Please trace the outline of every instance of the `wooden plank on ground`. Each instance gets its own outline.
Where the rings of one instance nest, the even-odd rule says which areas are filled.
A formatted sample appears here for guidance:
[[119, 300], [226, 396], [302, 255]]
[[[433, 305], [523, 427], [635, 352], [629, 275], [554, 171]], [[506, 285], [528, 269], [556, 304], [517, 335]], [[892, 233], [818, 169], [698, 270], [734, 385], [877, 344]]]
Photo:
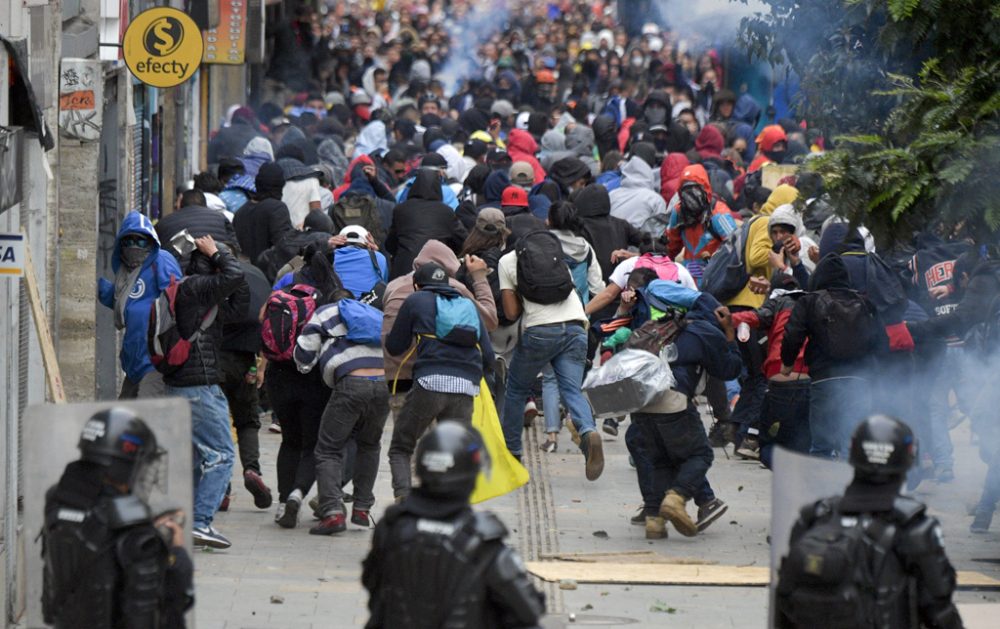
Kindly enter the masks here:
[[[697, 585], [763, 587], [769, 584], [769, 571], [767, 567], [751, 566], [701, 565], [649, 563], [585, 563], [576, 561], [527, 562], [528, 571], [546, 581], [572, 580], [582, 583], [668, 585]], [[958, 571], [958, 586], [962, 588], [977, 588], [1000, 589], [1000, 581], [979, 572]]]
[[27, 294], [42, 354], [43, 364], [52, 401], [56, 403], [66, 403], [66, 398], [61, 377], [61, 373], [43, 304], [41, 299], [30, 251], [30, 247], [26, 246], [24, 277]]

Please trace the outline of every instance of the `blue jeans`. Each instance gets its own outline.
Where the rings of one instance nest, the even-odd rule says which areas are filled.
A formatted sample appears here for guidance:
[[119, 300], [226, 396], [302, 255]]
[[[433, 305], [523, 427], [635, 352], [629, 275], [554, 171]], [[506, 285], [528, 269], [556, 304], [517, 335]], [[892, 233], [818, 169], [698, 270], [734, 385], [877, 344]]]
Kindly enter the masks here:
[[871, 395], [868, 381], [859, 377], [834, 377], [821, 380], [813, 380], [810, 387], [809, 420], [811, 441], [810, 454], [831, 458], [846, 458], [849, 451], [850, 437], [854, 429], [871, 411]]
[[544, 413], [545, 433], [556, 433], [560, 432], [561, 426], [561, 415], [560, 411], [561, 397], [555, 372], [551, 365], [547, 365], [543, 370], [542, 375], [542, 393]]
[[535, 326], [526, 329], [514, 351], [509, 369], [502, 426], [508, 450], [519, 457], [522, 453], [523, 409], [529, 394], [539, 372], [547, 365], [551, 363], [557, 380], [559, 392], [577, 430], [582, 437], [593, 431], [595, 426], [590, 405], [582, 393], [581, 388], [587, 355], [587, 333], [581, 325], [570, 322], [551, 325]]
[[212, 524], [213, 518], [225, 495], [234, 464], [235, 453], [230, 426], [228, 403], [219, 385], [183, 387], [174, 387], [167, 385], [166, 395], [183, 397], [190, 402], [193, 449], [194, 514], [193, 523], [196, 528], [205, 528]]

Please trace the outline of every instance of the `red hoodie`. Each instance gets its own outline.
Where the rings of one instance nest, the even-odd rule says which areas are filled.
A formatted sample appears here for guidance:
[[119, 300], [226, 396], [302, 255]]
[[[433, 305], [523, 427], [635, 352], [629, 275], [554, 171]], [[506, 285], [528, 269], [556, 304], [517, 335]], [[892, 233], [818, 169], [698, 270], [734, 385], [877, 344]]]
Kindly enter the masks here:
[[544, 180], [546, 173], [535, 156], [538, 151], [538, 146], [536, 142], [529, 132], [521, 129], [515, 129], [510, 132], [507, 141], [507, 151], [511, 158], [512, 162], [524, 161], [531, 165], [534, 173], [534, 183], [539, 184]]
[[721, 159], [721, 153], [724, 148], [724, 139], [722, 133], [715, 127], [711, 125], [707, 125], [702, 129], [697, 138], [695, 144], [695, 149], [702, 158], [712, 158]]
[[[785, 329], [795, 303], [794, 297], [786, 294], [773, 298], [769, 298], [760, 309], [737, 312], [732, 313], [733, 324], [737, 326], [741, 323], [746, 323], [752, 328], [767, 328], [767, 336], [768, 342], [767, 355], [761, 369], [767, 379], [779, 374], [782, 366], [781, 353], [781, 346], [785, 333]], [[793, 372], [805, 374], [809, 371], [804, 359], [807, 342], [800, 350], [793, 367]]]
[[350, 162], [343, 184], [335, 188], [332, 193], [335, 202], [339, 200], [340, 196], [350, 188], [351, 182], [351, 174], [357, 164], [374, 165], [374, 161], [367, 155], [361, 155]]
[[748, 173], [752, 173], [772, 161], [765, 155], [765, 151], [769, 151], [773, 149], [774, 145], [782, 141], [787, 142], [787, 137], [783, 128], [779, 125], [770, 125], [763, 128], [763, 129], [756, 139], [758, 146], [758, 153], [748, 169]]
[[684, 153], [669, 153], [663, 161], [660, 169], [661, 191], [661, 195], [666, 202], [669, 203], [680, 187], [680, 178], [685, 168], [691, 164]]
[[[683, 251], [688, 248], [686, 243], [698, 244], [706, 234], [705, 222], [684, 227], [679, 224], [667, 228], [666, 233], [668, 241], [668, 254], [673, 260]], [[701, 164], [695, 164], [683, 168], [678, 187], [689, 181], [698, 183], [705, 191], [712, 207], [708, 220], [717, 215], [731, 215], [730, 208], [713, 194], [707, 172]], [[686, 251], [686, 256], [709, 256], [715, 253], [722, 244], [722, 240], [713, 233], [711, 239], [699, 251]], [[670, 208], [673, 223], [675, 217], [680, 219], [680, 201]]]

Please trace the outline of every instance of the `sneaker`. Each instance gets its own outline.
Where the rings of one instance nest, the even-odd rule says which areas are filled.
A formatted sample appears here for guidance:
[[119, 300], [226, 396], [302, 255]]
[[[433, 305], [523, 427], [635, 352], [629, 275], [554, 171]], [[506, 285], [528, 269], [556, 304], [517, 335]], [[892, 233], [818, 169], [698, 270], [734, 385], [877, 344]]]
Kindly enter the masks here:
[[266, 509], [270, 507], [273, 501], [270, 489], [267, 487], [259, 473], [253, 470], [244, 470], [244, 487], [253, 495], [255, 506], [259, 509]]
[[585, 459], [585, 473], [587, 480], [593, 481], [599, 478], [603, 472], [604, 466], [604, 461], [603, 444], [600, 434], [596, 431], [590, 431], [584, 438], [583, 444], [585, 444], [583, 451]]
[[936, 472], [935, 480], [939, 483], [949, 483], [955, 480], [955, 476], [953, 470], [951, 466], [941, 466]]
[[285, 509], [286, 503], [280, 501], [275, 514], [274, 520], [277, 524], [284, 516]]
[[645, 510], [644, 505], [640, 505], [635, 515], [630, 518], [630, 524], [638, 526], [644, 526], [646, 521]]
[[683, 535], [689, 537], [697, 536], [698, 530], [696, 525], [690, 518], [686, 510], [687, 499], [682, 496], [673, 490], [668, 491], [661, 504], [660, 509], [660, 516], [669, 521], [673, 524], [675, 529]]
[[345, 516], [342, 512], [337, 514], [323, 518], [320, 522], [309, 530], [309, 534], [314, 535], [331, 535], [346, 531], [346, 525]]
[[278, 420], [272, 416], [272, 420], [268, 427], [268, 432], [276, 434], [281, 434], [282, 430], [280, 424]]
[[524, 410], [524, 427], [529, 428], [533, 425], [534, 420], [538, 414], [537, 406], [534, 400], [529, 400], [526, 404]]
[[603, 422], [602, 428], [604, 433], [617, 437], [619, 433], [619, 425], [618, 421], [614, 418], [606, 418]]
[[716, 498], [709, 502], [698, 507], [696, 527], [699, 533], [704, 531], [727, 511], [728, 505], [719, 499]]
[[228, 512], [230, 504], [231, 498], [227, 493], [223, 498], [221, 503], [217, 511], [224, 512]]
[[280, 514], [276, 519], [276, 523], [283, 528], [291, 529], [297, 527], [298, 515], [302, 501], [302, 496], [300, 490], [294, 490], [284, 505], [284, 509], [280, 510]]
[[206, 527], [194, 527], [192, 530], [193, 541], [195, 546], [202, 546], [217, 549], [228, 549], [232, 545], [230, 541], [212, 526]]
[[755, 435], [748, 435], [742, 440], [742, 442], [736, 450], [736, 454], [742, 458], [748, 460], [760, 460], [760, 447], [758, 439]]
[[371, 528], [373, 524], [373, 519], [370, 514], [370, 510], [352, 509], [351, 520], [350, 518], [351, 523], [366, 528]]
[[320, 507], [318, 495], [308, 501], [308, 505], [312, 511], [314, 520], [322, 520], [323, 517], [319, 510]]
[[659, 539], [665, 539], [669, 536], [665, 524], [665, 518], [657, 516], [644, 517], [645, 534], [645, 538], [650, 540]]
[[554, 453], [557, 449], [557, 441], [551, 439], [547, 439], [544, 443], [539, 446], [541, 451], [547, 453]]
[[986, 508], [979, 506], [981, 507], [977, 507], [974, 519], [970, 527], [970, 532], [978, 534], [983, 534], [988, 532], [993, 517], [994, 509], [992, 508]]
[[723, 433], [723, 422], [717, 421], [711, 425], [708, 435], [710, 445], [714, 448], [723, 448], [728, 444]]

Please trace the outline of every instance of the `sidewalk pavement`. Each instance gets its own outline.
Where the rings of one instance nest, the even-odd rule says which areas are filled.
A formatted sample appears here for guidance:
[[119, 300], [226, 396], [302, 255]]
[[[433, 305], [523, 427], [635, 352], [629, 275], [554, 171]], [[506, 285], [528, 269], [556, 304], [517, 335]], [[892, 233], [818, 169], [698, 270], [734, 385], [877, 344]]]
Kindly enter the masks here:
[[[527, 434], [525, 450], [532, 481], [523, 489], [480, 506], [495, 511], [510, 528], [509, 540], [528, 561], [560, 553], [606, 553], [650, 551], [676, 558], [695, 558], [734, 566], [768, 566], [771, 473], [755, 463], [728, 459], [719, 448], [709, 477], [717, 494], [729, 504], [729, 511], [703, 535], [688, 539], [672, 531], [668, 540], [646, 541], [643, 528], [628, 523], [640, 500], [624, 443], [624, 424], [618, 438], [604, 436], [606, 463], [603, 476], [592, 484], [583, 478], [583, 459], [564, 430], [556, 454], [539, 452], [541, 417]], [[280, 529], [273, 521], [274, 507], [265, 512], [254, 508], [251, 496], [242, 488], [242, 469], [237, 464], [233, 481], [234, 499], [228, 513], [219, 514], [215, 524], [234, 544], [228, 551], [195, 552], [196, 620], [198, 629], [297, 629], [363, 626], [367, 618], [367, 595], [360, 583], [360, 564], [370, 545], [370, 532], [350, 525], [347, 533], [331, 537], [310, 536], [311, 516], [305, 507], [295, 530]], [[582, 625], [656, 627], [667, 623], [704, 628], [767, 626], [767, 588], [577, 584], [575, 589], [561, 590], [556, 584], [539, 582], [546, 593], [549, 613], [543, 625], [548, 628]], [[1000, 565], [975, 559], [1000, 557], [1000, 532], [972, 537], [966, 510], [977, 499], [985, 471], [975, 452], [966, 422], [954, 430], [957, 480], [947, 486], [924, 481], [916, 495], [932, 504], [931, 512], [942, 520], [948, 552], [957, 569], [978, 571], [1000, 579]], [[374, 514], [379, 517], [392, 498], [386, 453], [391, 430], [391, 420], [384, 435]], [[261, 435], [261, 459], [265, 478], [274, 491], [274, 463], [280, 437], [264, 430]], [[956, 597], [961, 604], [1000, 602], [1000, 591], [962, 591]]]

